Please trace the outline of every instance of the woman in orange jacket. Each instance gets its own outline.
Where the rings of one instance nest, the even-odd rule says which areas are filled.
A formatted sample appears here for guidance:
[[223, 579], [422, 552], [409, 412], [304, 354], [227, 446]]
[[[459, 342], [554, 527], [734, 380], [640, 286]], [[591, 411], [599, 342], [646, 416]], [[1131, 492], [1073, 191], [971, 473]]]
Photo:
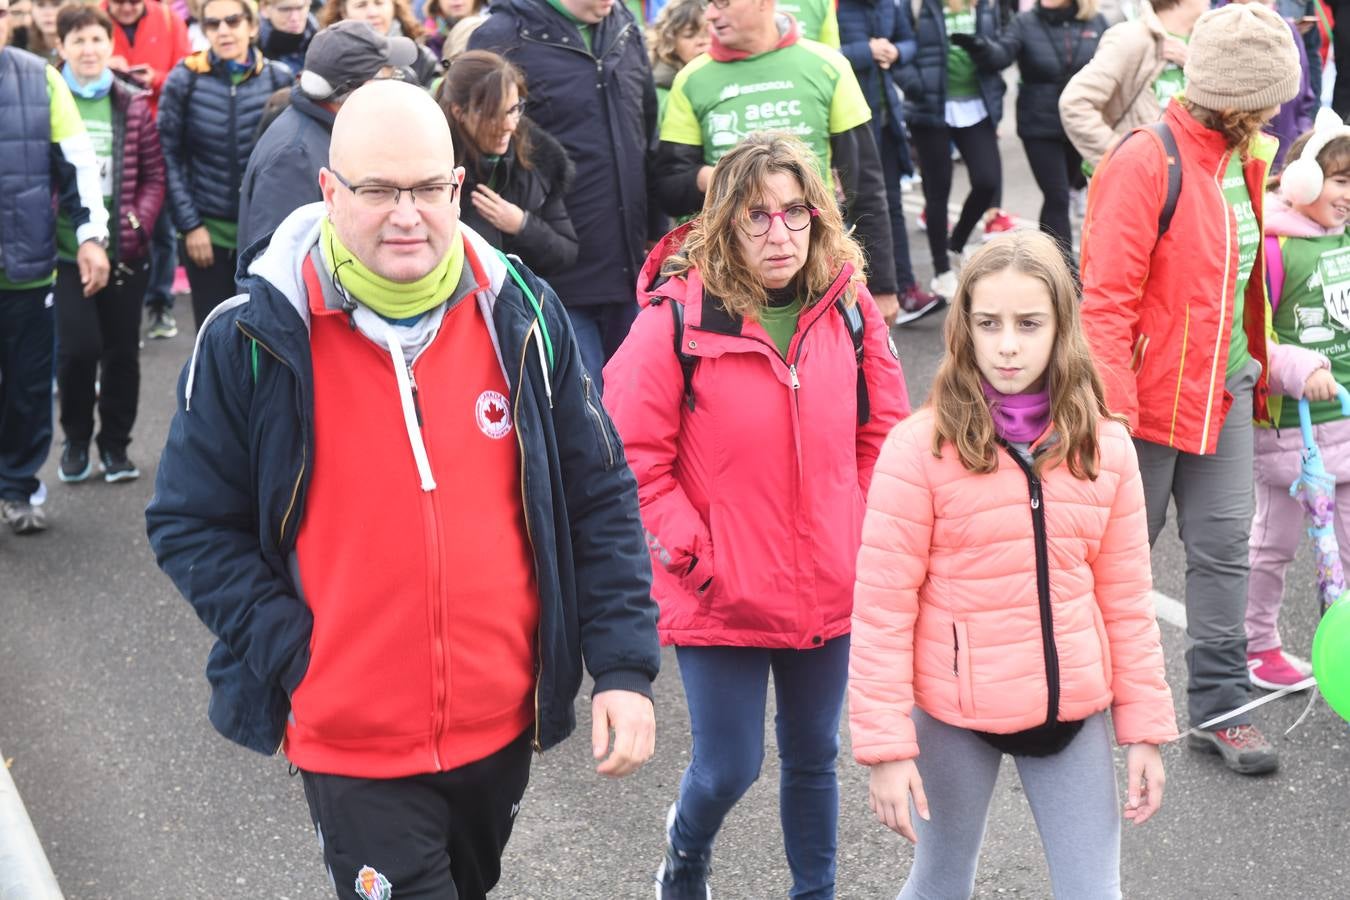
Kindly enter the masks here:
[[1188, 715], [1195, 729], [1188, 738], [1191, 749], [1219, 755], [1230, 770], [1257, 775], [1278, 768], [1278, 753], [1245, 713], [1228, 716], [1249, 700], [1245, 621], [1248, 586], [1248, 549], [1253, 503], [1253, 420], [1267, 421], [1268, 363], [1262, 227], [1264, 186], [1276, 143], [1260, 129], [1298, 90], [1301, 72], [1290, 28], [1278, 15], [1257, 4], [1232, 4], [1202, 15], [1191, 32], [1183, 98], [1172, 99], [1157, 130], [1128, 135], [1104, 159], [1093, 179], [1082, 240], [1083, 325], [1106, 388], [1108, 409], [1128, 417], [1144, 483], [1150, 542], [1161, 532], [1173, 497], [1186, 556]]
[[[1041, 834], [1056, 898], [1119, 898], [1118, 798], [1104, 709], [1111, 708], [1116, 740], [1129, 747], [1126, 818], [1140, 825], [1160, 807], [1164, 774], [1158, 745], [1176, 738], [1176, 726], [1150, 594], [1151, 579], [1143, 494], [1134, 450], [1124, 426], [1110, 416], [1077, 317], [1075, 283], [1053, 239], [1036, 231], [998, 238], [975, 255], [962, 273], [946, 329], [947, 350], [926, 408], [896, 426], [883, 446], [872, 481], [858, 562], [849, 681], [850, 727], [855, 758], [871, 768], [869, 804], [881, 822], [916, 843], [914, 866], [899, 898], [970, 896], [989, 806], [1002, 756], [1012, 754]], [[910, 821], [911, 798], [920, 818]]]

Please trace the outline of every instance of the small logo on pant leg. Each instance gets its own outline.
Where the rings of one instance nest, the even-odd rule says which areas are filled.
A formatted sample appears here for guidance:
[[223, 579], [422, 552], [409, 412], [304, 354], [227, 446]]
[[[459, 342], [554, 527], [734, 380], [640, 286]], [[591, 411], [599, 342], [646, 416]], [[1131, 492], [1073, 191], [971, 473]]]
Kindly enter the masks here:
[[358, 871], [355, 883], [356, 894], [364, 900], [390, 900], [392, 893], [392, 885], [385, 876], [369, 866], [364, 866]]

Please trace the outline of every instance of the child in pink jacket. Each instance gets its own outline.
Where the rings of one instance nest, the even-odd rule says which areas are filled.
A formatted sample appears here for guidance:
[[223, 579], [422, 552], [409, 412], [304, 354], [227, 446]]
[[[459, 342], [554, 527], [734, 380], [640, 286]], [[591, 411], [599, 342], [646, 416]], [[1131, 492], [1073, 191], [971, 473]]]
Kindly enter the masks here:
[[1123, 816], [1140, 825], [1161, 805], [1164, 775], [1158, 745], [1177, 738], [1176, 722], [1151, 601], [1151, 574], [1143, 492], [1135, 452], [1124, 425], [1109, 417], [1077, 316], [1075, 283], [1053, 241], [1039, 232], [1018, 232], [991, 242], [963, 270], [946, 329], [947, 350], [927, 407], [894, 428], [882, 448], [868, 498], [855, 592], [849, 697], [853, 754], [871, 769], [869, 805], [882, 823], [916, 843], [915, 862], [899, 898], [971, 895], [989, 805], [1002, 756], [1012, 754], [1041, 835], [1055, 897], [1090, 900], [1120, 897], [1118, 797], [1104, 710], [1110, 707], [1116, 740], [1127, 746], [1128, 796]]
[[1314, 129], [1293, 143], [1279, 192], [1267, 195], [1265, 220], [1267, 272], [1274, 338], [1270, 345], [1270, 390], [1291, 398], [1270, 406], [1274, 428], [1255, 428], [1255, 511], [1250, 540], [1250, 571], [1246, 617], [1247, 661], [1252, 684], [1271, 691], [1301, 682], [1311, 670], [1284, 655], [1277, 622], [1283, 598], [1285, 573], [1305, 535], [1307, 522], [1301, 503], [1288, 493], [1300, 470], [1302, 447], [1296, 399], [1308, 397], [1315, 438], [1328, 472], [1337, 477], [1335, 527], [1343, 563], [1350, 572], [1350, 425], [1335, 399], [1338, 382], [1350, 382], [1350, 236], [1345, 232], [1350, 209], [1350, 131], [1332, 111], [1323, 110]]

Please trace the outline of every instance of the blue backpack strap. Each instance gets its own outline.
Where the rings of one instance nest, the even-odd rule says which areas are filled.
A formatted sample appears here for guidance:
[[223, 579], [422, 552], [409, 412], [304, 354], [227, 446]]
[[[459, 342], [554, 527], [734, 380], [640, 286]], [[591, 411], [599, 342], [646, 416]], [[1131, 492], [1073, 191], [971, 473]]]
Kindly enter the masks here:
[[847, 304], [841, 296], [834, 304], [842, 318], [848, 331], [853, 346], [857, 368], [856, 381], [857, 407], [857, 420], [859, 426], [866, 425], [870, 418], [870, 401], [863, 368], [865, 327], [863, 317], [857, 303]]

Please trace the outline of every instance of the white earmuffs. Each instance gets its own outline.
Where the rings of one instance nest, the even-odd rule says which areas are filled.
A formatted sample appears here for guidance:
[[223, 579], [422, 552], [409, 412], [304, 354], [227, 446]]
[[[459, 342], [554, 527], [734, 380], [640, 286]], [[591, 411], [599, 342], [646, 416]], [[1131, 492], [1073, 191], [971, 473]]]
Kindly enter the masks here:
[[1316, 157], [1330, 141], [1343, 137], [1350, 137], [1350, 129], [1333, 110], [1323, 106], [1319, 111], [1314, 122], [1313, 133], [1298, 159], [1288, 164], [1280, 176], [1280, 193], [1287, 202], [1293, 205], [1306, 205], [1315, 202], [1323, 189], [1324, 174]]

